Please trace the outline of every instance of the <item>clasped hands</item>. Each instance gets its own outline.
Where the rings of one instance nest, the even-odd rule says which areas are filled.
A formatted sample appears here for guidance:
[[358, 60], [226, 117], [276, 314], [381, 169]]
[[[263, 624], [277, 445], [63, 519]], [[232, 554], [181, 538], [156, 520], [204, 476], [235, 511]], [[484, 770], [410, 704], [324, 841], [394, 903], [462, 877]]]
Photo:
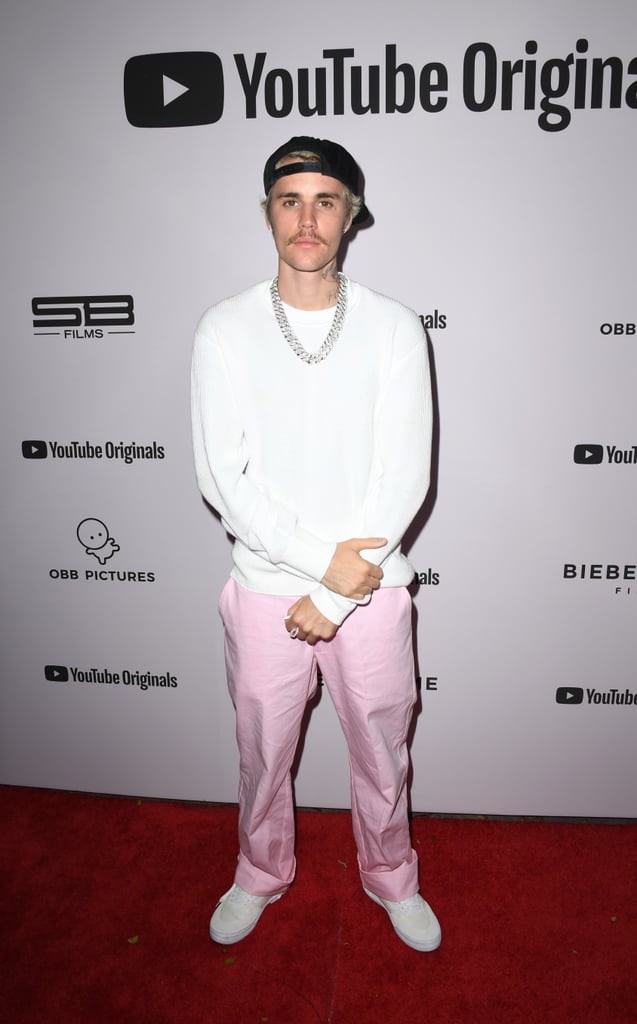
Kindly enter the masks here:
[[[326, 572], [321, 581], [327, 588], [340, 595], [358, 601], [363, 600], [379, 588], [383, 573], [380, 567], [366, 560], [360, 553], [363, 549], [376, 549], [386, 546], [387, 542], [385, 538], [352, 538], [336, 544], [336, 549]], [[288, 614], [285, 620], [285, 627], [292, 637], [314, 645], [319, 640], [329, 640], [337, 633], [338, 626], [321, 614], [308, 595], [302, 597], [288, 609]]]

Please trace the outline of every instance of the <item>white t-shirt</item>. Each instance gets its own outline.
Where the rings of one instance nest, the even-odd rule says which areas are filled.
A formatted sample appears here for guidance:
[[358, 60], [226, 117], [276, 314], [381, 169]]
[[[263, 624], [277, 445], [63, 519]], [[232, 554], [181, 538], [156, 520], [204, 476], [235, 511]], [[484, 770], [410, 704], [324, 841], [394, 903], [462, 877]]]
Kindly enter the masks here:
[[[349, 281], [347, 311], [342, 331], [329, 355], [315, 366], [303, 362], [288, 345], [275, 319], [267, 280], [208, 309], [197, 327], [193, 358], [193, 441], [197, 478], [204, 497], [219, 513], [227, 530], [234, 536], [232, 576], [247, 589], [266, 594], [309, 595], [321, 613], [337, 625], [360, 603], [335, 594], [321, 583], [338, 542], [353, 537], [387, 537], [387, 547], [362, 553], [384, 569], [383, 586], [408, 585], [414, 570], [400, 550], [401, 538], [424, 500], [429, 484], [432, 420], [431, 395], [425, 333], [416, 313], [397, 302]], [[332, 324], [334, 308], [311, 312], [285, 306], [287, 317], [299, 341], [309, 352], [319, 349]]]

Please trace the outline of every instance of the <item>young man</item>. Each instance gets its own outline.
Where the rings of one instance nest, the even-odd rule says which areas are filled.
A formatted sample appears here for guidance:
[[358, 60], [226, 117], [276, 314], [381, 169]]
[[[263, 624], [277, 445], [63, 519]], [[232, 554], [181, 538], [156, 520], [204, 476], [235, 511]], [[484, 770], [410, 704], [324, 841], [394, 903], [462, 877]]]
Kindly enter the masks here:
[[295, 875], [293, 802], [290, 772], [305, 707], [316, 688], [318, 664], [341, 722], [350, 756], [353, 825], [364, 892], [387, 911], [398, 936], [418, 951], [434, 950], [442, 939], [437, 919], [419, 893], [417, 855], [411, 847], [407, 813], [407, 733], [415, 701], [410, 594], [413, 569], [400, 550], [401, 540], [428, 490], [432, 415], [425, 336], [418, 318], [410, 309], [349, 280], [337, 271], [337, 254], [345, 231], [369, 216], [359, 192], [359, 169], [347, 150], [330, 141], [298, 136], [279, 148], [265, 163], [266, 219], [278, 253], [278, 276], [208, 309], [198, 325], [193, 360], [193, 427], [195, 462], [200, 489], [234, 538], [233, 568], [218, 605], [224, 626], [228, 685], [236, 711], [240, 762], [238, 863], [232, 888], [222, 897], [209, 923], [212, 940], [226, 945], [241, 940], [254, 929], [264, 908], [285, 894]]

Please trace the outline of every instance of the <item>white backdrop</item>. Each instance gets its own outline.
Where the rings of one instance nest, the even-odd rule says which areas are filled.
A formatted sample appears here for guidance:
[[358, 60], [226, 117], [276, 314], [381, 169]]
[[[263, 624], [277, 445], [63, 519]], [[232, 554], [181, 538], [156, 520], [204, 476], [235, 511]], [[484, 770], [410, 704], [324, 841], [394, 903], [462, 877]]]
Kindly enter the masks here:
[[[422, 698], [412, 744], [414, 810], [634, 817], [637, 749], [635, 481], [637, 477], [634, 127], [637, 117], [637, 9], [631, 0], [566, 2], [395, 3], [325, 1], [315, 15], [275, 0], [266, 5], [140, 0], [8, 0], [0, 18], [3, 137], [2, 550], [3, 606], [1, 780], [6, 783], [176, 798], [233, 801], [237, 782], [233, 712], [226, 692], [217, 597], [231, 565], [228, 540], [196, 491], [190, 447], [189, 364], [193, 329], [204, 307], [274, 273], [274, 251], [259, 210], [262, 167], [271, 150], [296, 133], [335, 138], [352, 151], [364, 170], [373, 226], [354, 235], [343, 260], [348, 275], [415, 308], [429, 323], [439, 417], [435, 486], [408, 544], [416, 571], [417, 652]], [[327, 693], [312, 713], [297, 777], [297, 800], [301, 805], [349, 806], [347, 756]], [[325, 110], [305, 117], [299, 104], [318, 105]]]

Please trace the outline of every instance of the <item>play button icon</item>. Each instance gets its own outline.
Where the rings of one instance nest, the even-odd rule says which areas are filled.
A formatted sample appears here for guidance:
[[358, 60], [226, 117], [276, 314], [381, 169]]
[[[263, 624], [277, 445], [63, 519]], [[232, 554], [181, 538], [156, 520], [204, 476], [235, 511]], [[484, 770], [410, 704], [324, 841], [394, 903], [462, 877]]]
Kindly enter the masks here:
[[43, 440], [26, 440], [22, 442], [22, 454], [24, 459], [47, 459], [47, 443]]
[[218, 55], [209, 51], [187, 51], [183, 52], [144, 54], [132, 57], [126, 62], [124, 73], [124, 99], [127, 119], [134, 127], [151, 128], [191, 126], [215, 123], [221, 118], [224, 106], [224, 82], [222, 62]]
[[65, 666], [53, 665], [46, 665], [44, 670], [45, 677], [47, 681], [56, 682], [66, 682], [69, 678], [69, 674], [68, 670]]
[[577, 705], [582, 703], [583, 701], [584, 692], [582, 688], [576, 687], [559, 687], [556, 691], [556, 702], [559, 704]]
[[164, 108], [185, 93], [189, 91], [190, 86], [185, 86], [165, 75], [162, 76]]
[[598, 444], [577, 444], [574, 449], [574, 462], [578, 464], [600, 464], [603, 460], [604, 451], [602, 445]]

